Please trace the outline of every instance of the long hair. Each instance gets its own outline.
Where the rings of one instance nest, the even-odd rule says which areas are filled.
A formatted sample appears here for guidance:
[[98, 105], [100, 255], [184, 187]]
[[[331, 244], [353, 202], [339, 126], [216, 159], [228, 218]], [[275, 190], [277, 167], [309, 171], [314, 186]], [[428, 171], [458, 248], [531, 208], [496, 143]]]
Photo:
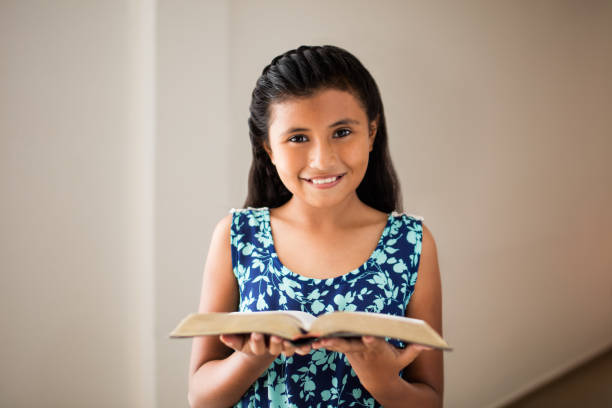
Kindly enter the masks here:
[[248, 191], [245, 207], [265, 207], [275, 208], [287, 202], [292, 195], [283, 184], [264, 147], [268, 140], [270, 105], [292, 97], [302, 97], [309, 96], [322, 89], [335, 89], [348, 91], [357, 97], [365, 109], [369, 122], [378, 119], [377, 132], [364, 177], [356, 191], [360, 200], [366, 204], [383, 212], [400, 211], [402, 206], [399, 182], [390, 157], [383, 104], [378, 88], [372, 76], [356, 57], [345, 50], [334, 46], [303, 46], [275, 57], [269, 65], [265, 67], [253, 90], [248, 123], [253, 155], [248, 184]]

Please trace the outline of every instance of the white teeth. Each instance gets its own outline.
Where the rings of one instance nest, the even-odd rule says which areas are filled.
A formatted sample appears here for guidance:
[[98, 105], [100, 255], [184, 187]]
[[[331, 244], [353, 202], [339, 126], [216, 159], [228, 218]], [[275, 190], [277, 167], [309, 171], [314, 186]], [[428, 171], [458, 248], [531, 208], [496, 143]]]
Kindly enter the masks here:
[[313, 184], [326, 184], [331, 183], [337, 180], [338, 179], [337, 175], [336, 177], [332, 177], [323, 179], [312, 179]]

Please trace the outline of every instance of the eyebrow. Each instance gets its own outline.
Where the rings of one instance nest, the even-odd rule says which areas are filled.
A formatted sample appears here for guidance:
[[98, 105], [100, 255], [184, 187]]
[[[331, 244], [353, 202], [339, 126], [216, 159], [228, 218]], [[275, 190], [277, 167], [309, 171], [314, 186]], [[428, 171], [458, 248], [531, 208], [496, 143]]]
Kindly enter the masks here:
[[[359, 125], [359, 121], [349, 118], [345, 118], [335, 122], [328, 126], [330, 128], [336, 127], [337, 126], [350, 124], [355, 125]], [[297, 128], [292, 128], [284, 132], [284, 134], [289, 134], [299, 132], [309, 131], [310, 129], [306, 128], [296, 127]]]

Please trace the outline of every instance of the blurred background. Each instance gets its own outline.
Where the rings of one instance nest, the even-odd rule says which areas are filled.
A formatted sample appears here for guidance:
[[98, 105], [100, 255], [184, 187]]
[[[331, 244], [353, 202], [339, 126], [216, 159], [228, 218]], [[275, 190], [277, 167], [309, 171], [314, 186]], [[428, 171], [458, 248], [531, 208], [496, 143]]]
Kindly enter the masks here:
[[0, 0], [0, 274], [1, 344], [0, 405], [4, 407], [186, 407], [190, 340], [167, 338], [180, 319], [198, 307], [202, 271], [213, 227], [231, 208], [243, 206], [250, 155], [247, 128], [248, 107], [255, 80], [274, 56], [303, 44], [335, 44], [355, 53], [377, 80], [385, 105], [393, 159], [402, 183], [405, 211], [422, 215], [437, 241], [443, 284], [445, 337], [455, 350], [445, 355], [446, 407], [501, 407], [612, 347], [612, 1], [330, 1], [284, 2], [154, 0], [70, 1]]

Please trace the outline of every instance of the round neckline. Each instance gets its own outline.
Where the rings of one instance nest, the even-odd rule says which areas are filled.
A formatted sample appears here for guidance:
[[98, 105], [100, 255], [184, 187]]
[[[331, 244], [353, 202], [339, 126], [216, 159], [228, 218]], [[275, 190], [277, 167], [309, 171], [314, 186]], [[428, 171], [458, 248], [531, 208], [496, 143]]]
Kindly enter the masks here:
[[264, 207], [264, 220], [267, 224], [267, 233], [271, 242], [270, 249], [274, 256], [272, 257], [279, 267], [279, 271], [283, 274], [291, 275], [301, 280], [310, 280], [320, 282], [338, 280], [344, 279], [349, 276], [359, 273], [360, 270], [372, 260], [375, 253], [384, 247], [383, 240], [391, 226], [391, 221], [393, 217], [393, 213], [388, 214], [385, 226], [381, 232], [376, 246], [367, 259], [360, 266], [340, 275], [328, 278], [318, 278], [301, 275], [291, 270], [285, 266], [279, 258], [276, 250], [275, 241], [272, 233], [270, 209], [268, 207]]

